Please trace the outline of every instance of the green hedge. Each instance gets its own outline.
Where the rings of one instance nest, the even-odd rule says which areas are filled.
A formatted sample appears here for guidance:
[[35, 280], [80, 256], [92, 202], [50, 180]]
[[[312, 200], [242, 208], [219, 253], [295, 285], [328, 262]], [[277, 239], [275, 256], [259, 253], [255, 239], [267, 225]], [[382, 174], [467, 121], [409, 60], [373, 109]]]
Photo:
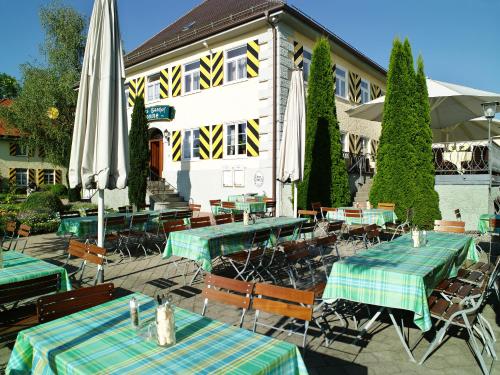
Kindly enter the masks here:
[[21, 205], [21, 211], [31, 211], [44, 212], [50, 214], [54, 214], [63, 210], [64, 207], [61, 201], [54, 193], [46, 191], [47, 192], [35, 192], [31, 194]]
[[68, 194], [68, 189], [65, 185], [61, 184], [55, 184], [51, 185], [47, 184], [46, 186], [45, 184], [40, 186], [40, 189], [45, 192], [47, 191], [50, 192], [54, 193], [57, 197], [66, 197]]

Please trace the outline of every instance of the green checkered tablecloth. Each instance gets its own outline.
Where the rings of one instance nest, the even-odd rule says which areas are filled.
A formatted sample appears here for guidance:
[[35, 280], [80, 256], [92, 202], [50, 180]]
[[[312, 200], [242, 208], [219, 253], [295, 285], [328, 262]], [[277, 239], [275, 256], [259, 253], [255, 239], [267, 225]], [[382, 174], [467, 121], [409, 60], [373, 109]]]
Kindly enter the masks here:
[[[489, 226], [489, 222], [490, 218], [495, 218], [500, 221], [500, 215], [488, 214], [481, 214], [479, 219], [478, 224], [477, 230], [481, 233], [483, 234], [487, 233], [490, 229]], [[500, 232], [497, 228], [496, 232], [500, 234]]]
[[247, 199], [255, 199], [260, 202], [262, 202], [265, 197], [264, 195], [248, 195], [241, 194], [237, 195], [229, 195], [228, 197], [228, 201], [231, 202], [242, 202], [246, 200]]
[[427, 300], [434, 287], [445, 278], [454, 277], [465, 259], [477, 261], [478, 257], [473, 238], [465, 235], [432, 232], [428, 234], [428, 242], [425, 247], [413, 248], [410, 236], [406, 235], [390, 242], [384, 242], [356, 255], [335, 263], [332, 269], [322, 298], [327, 301], [342, 299], [374, 305], [407, 310], [414, 312], [414, 323], [423, 331], [429, 330], [432, 325]]
[[[167, 348], [163, 348], [138, 336], [130, 326], [128, 301], [133, 296], [127, 296], [20, 332], [12, 352], [6, 371], [7, 375], [25, 374], [184, 374], [307, 374], [307, 370], [297, 347], [293, 344], [231, 326], [180, 308], [175, 309], [177, 345]], [[154, 319], [156, 304], [153, 299], [141, 294], [134, 294], [140, 303], [141, 319]]]
[[262, 213], [266, 211], [266, 203], [264, 202], [235, 202], [236, 209], [232, 209], [224, 208], [220, 206], [215, 206], [214, 213], [215, 214], [225, 213], [230, 211], [231, 212], [240, 212], [247, 211], [250, 213]]
[[[69, 218], [61, 220], [61, 222], [58, 228], [57, 235], [64, 235], [70, 233], [79, 238], [84, 238], [89, 235], [95, 235], [97, 232], [97, 216], [91, 216], [87, 217], [83, 217]], [[176, 211], [175, 209], [165, 210], [151, 210], [132, 213], [114, 213], [106, 214], [105, 217], [112, 217], [125, 216], [129, 224], [130, 218], [135, 214], [150, 214], [149, 220], [147, 225], [152, 228], [156, 226], [159, 215], [163, 212]]]
[[394, 211], [381, 209], [362, 209], [362, 218], [346, 218], [344, 211], [348, 209], [356, 209], [352, 207], [341, 207], [336, 211], [327, 213], [327, 219], [332, 220], [342, 220], [349, 224], [376, 224], [379, 226], [384, 227], [385, 223], [389, 222], [394, 223], [398, 219]]
[[205, 270], [209, 272], [212, 270], [212, 260], [221, 255], [231, 254], [243, 250], [249, 246], [248, 239], [252, 240], [250, 234], [258, 230], [267, 229], [276, 229], [287, 225], [296, 224], [306, 221], [307, 219], [284, 217], [258, 219], [255, 224], [251, 224], [246, 226], [241, 222], [218, 225], [175, 232], [170, 234], [163, 254], [163, 258], [167, 258], [174, 255], [192, 260], [196, 262]]
[[0, 269], [0, 285], [2, 285], [36, 278], [56, 274], [61, 274], [61, 291], [71, 290], [71, 284], [67, 275], [67, 271], [63, 268], [12, 250], [11, 251], [3, 252], [3, 268]]

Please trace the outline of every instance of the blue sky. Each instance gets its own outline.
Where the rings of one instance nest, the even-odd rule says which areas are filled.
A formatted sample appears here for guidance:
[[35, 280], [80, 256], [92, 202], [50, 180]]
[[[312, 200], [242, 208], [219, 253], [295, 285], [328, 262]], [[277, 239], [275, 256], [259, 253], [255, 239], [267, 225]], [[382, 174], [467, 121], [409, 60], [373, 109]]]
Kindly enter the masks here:
[[[500, 24], [498, 17], [500, 10], [500, 0], [420, 0], [416, 1], [384, 0], [331, 1], [323, 0], [290, 0], [291, 4], [296, 6], [381, 65], [387, 67], [392, 41], [395, 36], [410, 38], [415, 58], [420, 52], [424, 58], [427, 75], [432, 78], [500, 93]], [[36, 0], [2, 1], [2, 43], [0, 49], [0, 71], [19, 77], [19, 63], [40, 59], [37, 49], [43, 38], [38, 18], [39, 7], [48, 1]], [[189, 10], [201, 0], [139, 0], [118, 0], [122, 37], [128, 52]], [[93, 0], [61, 0], [90, 17]]]

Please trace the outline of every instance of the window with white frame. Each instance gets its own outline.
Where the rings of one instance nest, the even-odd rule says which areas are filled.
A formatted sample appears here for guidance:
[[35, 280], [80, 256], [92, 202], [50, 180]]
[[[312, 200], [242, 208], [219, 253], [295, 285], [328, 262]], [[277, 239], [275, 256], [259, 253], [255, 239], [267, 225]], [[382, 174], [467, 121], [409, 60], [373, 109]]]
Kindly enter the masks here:
[[366, 103], [370, 101], [370, 85], [368, 81], [363, 79], [362, 78], [360, 88], [361, 86], [361, 103]]
[[16, 152], [15, 156], [28, 156], [28, 148], [26, 145], [18, 144], [20, 143], [16, 144]]
[[242, 123], [230, 124], [226, 125], [226, 138], [225, 142], [226, 146], [226, 156], [246, 155], [246, 122], [240, 122]]
[[303, 52], [303, 73], [304, 81], [308, 81], [309, 76], [310, 72], [310, 68], [312, 57], [312, 53], [304, 49]]
[[44, 184], [49, 185], [54, 184], [55, 182], [55, 180], [54, 175], [55, 171], [50, 169], [45, 169], [44, 172]]
[[127, 82], [125, 85], [125, 99], [128, 103], [129, 94], [130, 90], [129, 88], [129, 84]]
[[159, 74], [155, 74], [148, 77], [147, 88], [147, 100], [148, 102], [152, 102], [160, 99], [160, 74], [158, 73]]
[[364, 155], [368, 154], [369, 150], [368, 151], [369, 143], [369, 139], [365, 137], [361, 137], [361, 154]]
[[341, 148], [342, 152], [345, 152], [347, 148], [346, 141], [347, 143], [347, 137], [346, 133], [341, 133]]
[[16, 185], [19, 186], [27, 186], [28, 184], [28, 173], [27, 169], [21, 169], [17, 168], [16, 171]]
[[200, 89], [200, 65], [199, 60], [192, 62], [184, 65], [184, 92], [187, 93], [197, 91]]
[[182, 151], [183, 155], [183, 159], [187, 160], [192, 159], [198, 159], [199, 157], [200, 140], [199, 139], [199, 129], [190, 129], [184, 131], [183, 144]]
[[241, 46], [227, 51], [226, 54], [225, 67], [226, 65], [226, 81], [229, 82], [239, 80], [246, 78], [247, 74], [246, 68], [247, 62], [246, 53], [247, 49], [246, 46]]
[[343, 98], [347, 98], [347, 72], [344, 68], [337, 66], [336, 69], [335, 91], [335, 94]]

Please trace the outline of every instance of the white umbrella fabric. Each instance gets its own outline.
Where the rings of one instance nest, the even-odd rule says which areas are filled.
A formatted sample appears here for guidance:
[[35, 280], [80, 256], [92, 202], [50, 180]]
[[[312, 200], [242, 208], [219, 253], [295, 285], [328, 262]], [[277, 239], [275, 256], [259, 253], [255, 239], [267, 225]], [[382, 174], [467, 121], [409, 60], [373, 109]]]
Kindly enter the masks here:
[[[290, 87], [284, 118], [284, 122], [282, 138], [280, 149], [280, 158], [277, 178], [282, 182], [300, 182], [303, 178], [304, 170], [305, 148], [305, 125], [306, 121], [305, 104], [305, 94], [303, 76], [302, 71], [297, 69], [292, 72]], [[295, 183], [294, 188], [294, 216], [297, 212], [297, 186]]]
[[91, 18], [85, 51], [80, 82], [73, 135], [69, 171], [69, 179], [70, 187], [83, 186], [90, 189], [95, 182], [98, 190], [98, 245], [103, 247], [104, 233], [104, 189], [124, 189], [127, 185], [127, 176], [129, 168], [128, 131], [124, 80], [125, 76], [116, 0], [95, 0]]
[[[431, 113], [431, 128], [436, 129], [447, 128], [478, 117], [483, 116], [482, 103], [500, 101], [500, 94], [475, 89], [446, 82], [438, 81], [427, 78], [427, 84]], [[382, 120], [385, 95], [369, 102], [348, 110], [347, 114], [352, 117], [381, 122]]]
[[[460, 123], [446, 128], [436, 129], [432, 129], [433, 133], [433, 143], [446, 142], [480, 141], [488, 139], [488, 120], [484, 118], [477, 118]], [[494, 119], [492, 120], [491, 135], [493, 137], [500, 137], [500, 121]]]

